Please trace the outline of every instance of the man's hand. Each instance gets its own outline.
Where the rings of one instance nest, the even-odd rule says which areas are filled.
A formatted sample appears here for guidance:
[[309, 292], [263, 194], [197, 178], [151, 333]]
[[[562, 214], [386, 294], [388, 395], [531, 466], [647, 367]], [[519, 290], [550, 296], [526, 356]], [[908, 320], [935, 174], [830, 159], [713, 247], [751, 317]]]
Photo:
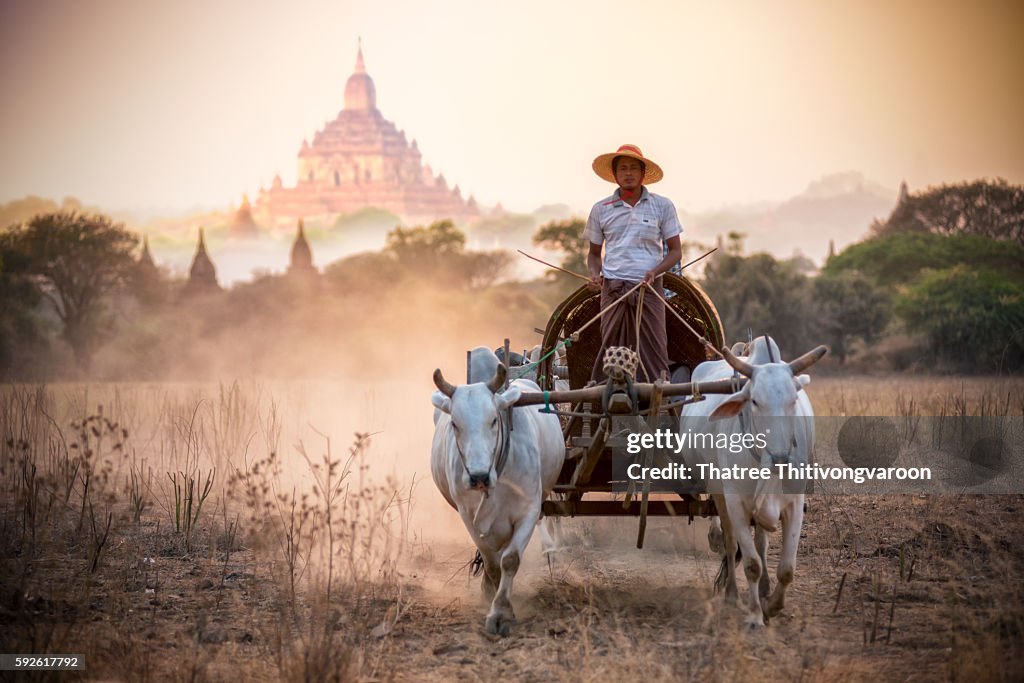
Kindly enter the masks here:
[[643, 279], [643, 283], [653, 285], [655, 280], [657, 276], [656, 271], [652, 270], [646, 273]]
[[587, 259], [588, 272], [590, 279], [587, 285], [589, 291], [593, 292], [597, 292], [601, 291], [603, 285], [602, 266], [602, 245], [591, 242], [589, 248]]

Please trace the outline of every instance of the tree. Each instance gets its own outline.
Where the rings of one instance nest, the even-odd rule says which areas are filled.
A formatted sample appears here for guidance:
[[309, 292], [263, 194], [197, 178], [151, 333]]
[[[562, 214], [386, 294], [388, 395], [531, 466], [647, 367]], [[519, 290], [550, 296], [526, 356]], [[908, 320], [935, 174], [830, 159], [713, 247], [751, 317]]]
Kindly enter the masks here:
[[471, 289], [489, 287], [505, 276], [511, 265], [511, 256], [505, 251], [469, 251], [465, 249], [466, 237], [450, 220], [435, 221], [430, 226], [398, 227], [387, 233], [385, 248], [380, 252], [353, 256], [331, 265], [326, 270], [327, 279], [337, 287], [350, 288], [408, 279], [419, 281], [438, 286]]
[[767, 254], [760, 253], [747, 257], [728, 255], [717, 258], [706, 267], [703, 287], [717, 308], [729, 341], [746, 341], [748, 328], [753, 335], [770, 334], [789, 358], [804, 352], [820, 341], [815, 340], [813, 327], [814, 313], [809, 279]]
[[1001, 178], [994, 181], [984, 180], [932, 188], [921, 194], [909, 195], [896, 207], [887, 221], [875, 224], [872, 229], [878, 234], [885, 235], [903, 232], [928, 232], [947, 235], [965, 233], [1003, 240], [1015, 240], [1024, 245], [1024, 186], [1011, 185]]
[[851, 345], [858, 339], [870, 344], [881, 336], [890, 318], [890, 298], [868, 278], [859, 272], [844, 271], [834, 275], [823, 274], [813, 281], [813, 297], [818, 310], [816, 318], [818, 331], [823, 337], [822, 341], [830, 346], [832, 352], [838, 359], [840, 364], [844, 364], [849, 353]]
[[[588, 246], [585, 242], [583, 235], [585, 223], [582, 219], [575, 218], [565, 220], [548, 222], [533, 234], [533, 244], [550, 251], [560, 252], [562, 256], [561, 268], [583, 275], [589, 274], [586, 259]], [[546, 275], [550, 280], [559, 284], [562, 289], [573, 291], [583, 282], [567, 274], [551, 269]]]
[[1024, 277], [1024, 246], [1013, 242], [999, 241], [984, 236], [969, 234], [946, 235], [910, 232], [890, 234], [874, 237], [849, 247], [828, 261], [824, 269], [826, 274], [834, 275], [847, 270], [862, 272], [881, 286], [905, 285], [913, 282], [926, 269], [947, 269], [962, 263], [1003, 273], [1005, 277], [1018, 280]]
[[1000, 371], [1020, 369], [1024, 364], [1024, 285], [1008, 280], [1000, 274], [987, 269], [972, 269], [964, 264], [952, 268], [928, 272], [897, 300], [897, 311], [911, 330], [923, 332], [928, 337], [932, 357], [958, 369]]
[[33, 284], [26, 279], [12, 274], [5, 267], [5, 261], [10, 262], [10, 254], [5, 256], [4, 242], [0, 239], [0, 380], [23, 379], [32, 375], [12, 376], [13, 368], [26, 365], [33, 352], [46, 347], [46, 338], [42, 331], [40, 321], [32, 311], [38, 304], [40, 296]]
[[466, 239], [465, 235], [455, 227], [451, 220], [434, 221], [428, 228], [419, 226], [410, 228], [397, 227], [387, 234], [385, 249], [396, 257], [403, 267], [421, 271], [433, 271], [446, 259], [457, 258], [464, 251]]
[[133, 254], [139, 239], [121, 225], [102, 215], [89, 215], [72, 212], [58, 212], [37, 216], [27, 223], [5, 230], [0, 237], [0, 248], [6, 256], [5, 265], [9, 273], [33, 280], [40, 293], [52, 306], [63, 326], [62, 336], [70, 346], [80, 367], [86, 370], [102, 335], [110, 327], [105, 317], [108, 296], [128, 277], [135, 265]]

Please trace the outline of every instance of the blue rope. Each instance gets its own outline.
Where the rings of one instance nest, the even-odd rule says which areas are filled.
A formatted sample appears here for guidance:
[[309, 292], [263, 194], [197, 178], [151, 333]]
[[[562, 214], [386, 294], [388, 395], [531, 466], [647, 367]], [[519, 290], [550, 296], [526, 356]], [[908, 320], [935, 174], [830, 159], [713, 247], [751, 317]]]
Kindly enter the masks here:
[[551, 351], [550, 351], [535, 362], [531, 362], [521, 367], [521, 372], [511, 379], [513, 380], [521, 378], [527, 374], [542, 362], [557, 351], [559, 347], [563, 346], [567, 347], [571, 345], [572, 341], [571, 339], [567, 338], [554, 346]]

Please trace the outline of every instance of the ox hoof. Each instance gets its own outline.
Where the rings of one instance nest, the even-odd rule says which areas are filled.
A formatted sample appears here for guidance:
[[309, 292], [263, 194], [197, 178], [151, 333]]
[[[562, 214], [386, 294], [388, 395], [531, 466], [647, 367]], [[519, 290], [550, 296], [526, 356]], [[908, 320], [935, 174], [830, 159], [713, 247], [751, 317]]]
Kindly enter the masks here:
[[515, 618], [509, 615], [493, 614], [487, 617], [485, 624], [485, 628], [488, 634], [506, 637], [510, 635], [512, 626], [515, 624]]
[[724, 534], [721, 528], [713, 525], [708, 532], [708, 542], [710, 551], [715, 554], [720, 555], [725, 555], [725, 545]]
[[760, 605], [764, 624], [768, 624], [770, 622], [770, 618], [775, 615], [771, 610], [769, 601], [765, 598], [763, 596], [760, 600]]
[[770, 618], [778, 615], [782, 612], [784, 605], [782, 599], [769, 599], [765, 601], [762, 601], [762, 605], [766, 622]]
[[761, 613], [748, 615], [744, 620], [744, 624], [747, 629], [751, 631], [759, 630], [765, 626], [765, 622]]

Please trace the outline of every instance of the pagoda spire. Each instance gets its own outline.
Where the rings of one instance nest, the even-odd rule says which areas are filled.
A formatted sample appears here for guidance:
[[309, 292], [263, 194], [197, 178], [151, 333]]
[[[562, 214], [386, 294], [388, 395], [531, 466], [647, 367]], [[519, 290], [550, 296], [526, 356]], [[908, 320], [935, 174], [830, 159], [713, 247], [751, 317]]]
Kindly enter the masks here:
[[155, 268], [155, 264], [150, 251], [148, 241], [148, 235], [144, 235], [142, 251], [138, 261], [139, 265], [149, 268]]
[[292, 277], [308, 281], [314, 279], [318, 273], [312, 261], [312, 253], [304, 232], [304, 221], [300, 218], [298, 222], [296, 238], [292, 248], [290, 264], [286, 274]]
[[355, 73], [360, 74], [366, 74], [364, 59], [361, 46], [361, 35], [358, 39], [358, 44], [357, 57], [355, 67]]
[[347, 79], [345, 90], [345, 110], [358, 111], [376, 111], [376, 100], [375, 87], [372, 79], [366, 71], [360, 37], [354, 73]]
[[217, 281], [215, 268], [207, 252], [205, 241], [204, 230], [200, 226], [197, 250], [190, 271], [188, 281], [185, 288], [185, 294], [202, 293], [221, 290]]

